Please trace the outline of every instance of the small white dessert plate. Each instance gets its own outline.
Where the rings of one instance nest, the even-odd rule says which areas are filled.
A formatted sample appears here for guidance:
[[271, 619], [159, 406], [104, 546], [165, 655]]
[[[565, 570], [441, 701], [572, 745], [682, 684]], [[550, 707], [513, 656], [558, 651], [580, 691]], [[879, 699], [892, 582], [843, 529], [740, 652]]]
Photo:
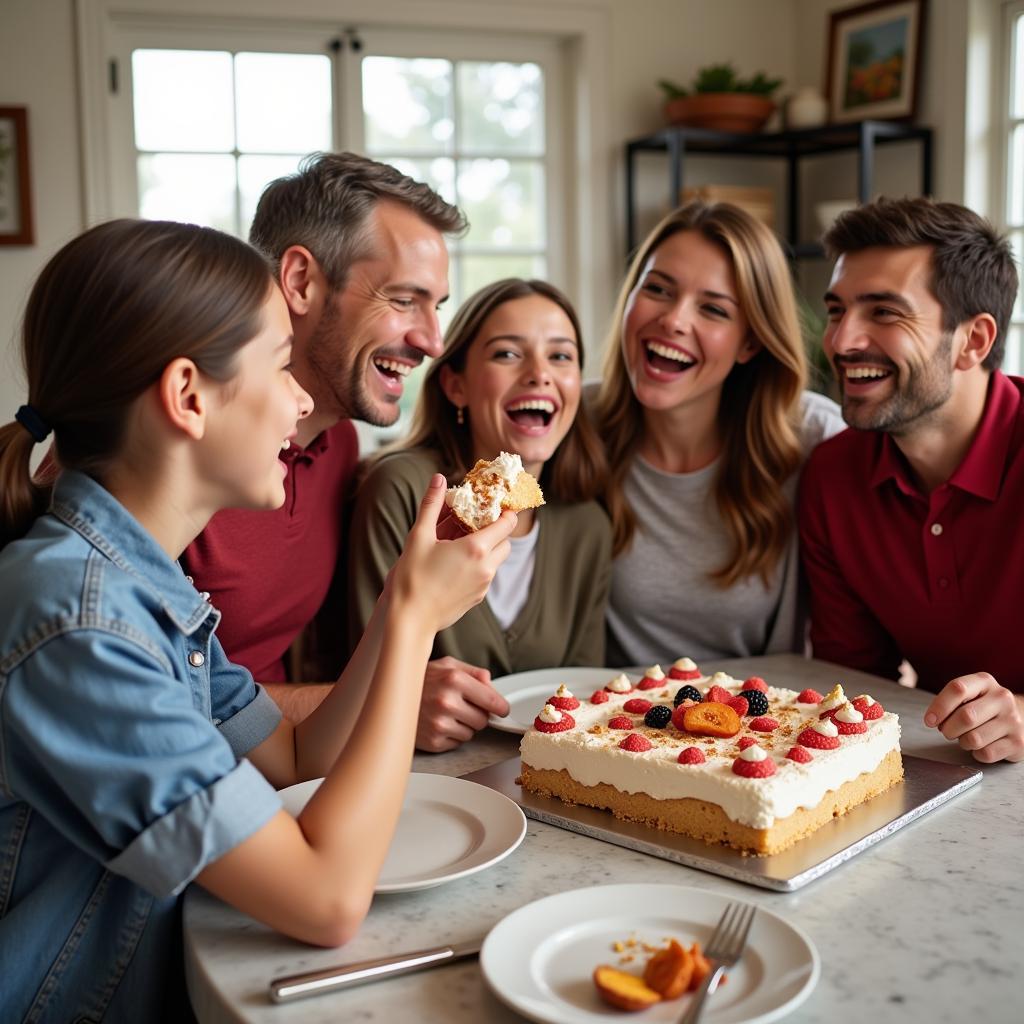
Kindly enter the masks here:
[[[481, 871], [502, 860], [516, 849], [526, 834], [526, 817], [513, 801], [491, 789], [465, 780], [427, 773], [411, 773], [398, 825], [375, 889], [375, 893], [402, 893], [429, 888]], [[323, 780], [318, 778], [279, 791], [285, 809], [295, 817], [299, 814]]]
[[[613, 944], [631, 939], [660, 946], [671, 936], [686, 946], [697, 940], [705, 947], [730, 898], [724, 895], [690, 887], [641, 883], [599, 886], [563, 892], [528, 904], [501, 920], [486, 937], [479, 957], [483, 976], [498, 999], [527, 1019], [545, 1024], [606, 1024], [625, 1016], [600, 1000], [591, 977], [596, 966], [608, 964], [639, 974], [646, 958], [642, 951], [633, 963], [622, 964]], [[703, 1019], [708, 1024], [766, 1024], [784, 1017], [808, 997], [820, 975], [820, 959], [806, 934], [775, 914], [758, 906], [743, 957], [708, 1002]], [[641, 1014], [645, 1022], [677, 1022], [686, 1008], [686, 996], [657, 1004]]]
[[623, 670], [634, 682], [642, 677], [642, 671], [615, 669], [604, 667], [563, 667], [520, 672], [493, 679], [491, 685], [509, 701], [510, 709], [508, 717], [502, 718], [491, 715], [488, 724], [498, 730], [523, 735], [532, 725], [547, 698], [553, 695], [559, 686], [564, 683], [582, 703], [597, 689], [602, 687]]

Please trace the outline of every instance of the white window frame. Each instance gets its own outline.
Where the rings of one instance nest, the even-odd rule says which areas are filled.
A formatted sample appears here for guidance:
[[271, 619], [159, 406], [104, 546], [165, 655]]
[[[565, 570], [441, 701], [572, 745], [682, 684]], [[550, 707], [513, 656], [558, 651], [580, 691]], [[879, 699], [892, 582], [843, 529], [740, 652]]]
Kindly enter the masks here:
[[[236, 49], [246, 26], [264, 39], [272, 31], [276, 48], [288, 49], [287, 39], [322, 31], [329, 40], [351, 26], [368, 33], [372, 27], [460, 33], [476, 31], [498, 38], [523, 34], [523, 25], [528, 22], [531, 33], [559, 41], [565, 88], [566, 123], [574, 128], [563, 140], [565, 201], [557, 215], [564, 217], [562, 228], [551, 235], [565, 239], [561, 273], [549, 256], [549, 276], [572, 296], [579, 309], [592, 371], [621, 272], [616, 224], [622, 208], [612, 190], [619, 161], [619, 151], [608, 143], [608, 112], [610, 108], [611, 0], [548, 0], [535, 4], [509, 4], [503, 0], [440, 0], [414, 5], [398, 0], [291, 0], [284, 16], [279, 0], [204, 0], [202, 16], [176, 16], [174, 0], [75, 0], [84, 208], [87, 225], [107, 219], [123, 208], [117, 194], [124, 185], [124, 168], [116, 182], [110, 158], [114, 116], [109, 107], [109, 62], [113, 54], [112, 37], [127, 30], [161, 26], [198, 34], [214, 49], [214, 32], [231, 31]], [[344, 117], [344, 100], [335, 104], [336, 116]], [[244, 43], [248, 49], [268, 49], [267, 44]]]
[[[1004, 0], [1001, 25], [1003, 42], [1000, 66], [998, 97], [996, 109], [999, 157], [995, 162], [994, 214], [999, 227], [1006, 232], [1024, 232], [1024, 222], [1010, 222], [1010, 188], [1011, 147], [1015, 128], [1024, 124], [1024, 110], [1016, 116], [1012, 116], [1011, 104], [1014, 64], [1024, 62], [1024, 52], [1016, 52], [1018, 32], [1014, 31], [1016, 22], [1024, 16], [1024, 0]], [[1024, 330], [1024, 317], [1016, 316], [1010, 323], [1018, 340], [1015, 347], [1007, 353], [1003, 368], [1007, 373], [1024, 374], [1024, 344], [1019, 339]], [[1022, 300], [1019, 292], [1016, 312], [1020, 312]], [[1024, 172], [1024, 168], [1017, 168], [1018, 173]]]

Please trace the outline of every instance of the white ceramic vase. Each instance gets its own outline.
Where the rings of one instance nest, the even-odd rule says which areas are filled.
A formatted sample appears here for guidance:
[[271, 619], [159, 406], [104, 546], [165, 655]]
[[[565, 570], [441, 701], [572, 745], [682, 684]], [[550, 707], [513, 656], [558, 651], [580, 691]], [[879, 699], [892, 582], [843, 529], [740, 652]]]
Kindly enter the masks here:
[[828, 114], [828, 105], [826, 100], [814, 87], [803, 87], [788, 99], [785, 109], [787, 127], [795, 129], [816, 127], [826, 123]]

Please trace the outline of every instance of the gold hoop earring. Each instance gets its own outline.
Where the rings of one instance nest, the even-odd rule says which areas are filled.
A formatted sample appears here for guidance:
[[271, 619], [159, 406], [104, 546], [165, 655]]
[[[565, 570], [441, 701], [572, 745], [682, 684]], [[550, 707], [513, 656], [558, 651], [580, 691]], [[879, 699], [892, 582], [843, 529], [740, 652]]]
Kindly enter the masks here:
[[465, 421], [464, 407], [458, 405], [457, 410], [457, 415], [456, 417], [457, 425], [462, 426], [464, 425]]

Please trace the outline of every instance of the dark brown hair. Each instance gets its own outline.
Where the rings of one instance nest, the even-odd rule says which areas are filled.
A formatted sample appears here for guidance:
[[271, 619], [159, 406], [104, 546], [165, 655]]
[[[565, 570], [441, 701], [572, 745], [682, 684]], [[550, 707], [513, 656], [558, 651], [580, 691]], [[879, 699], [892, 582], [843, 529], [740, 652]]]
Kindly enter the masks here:
[[[535, 295], [548, 299], [564, 312], [572, 324], [582, 373], [584, 356], [578, 317], [568, 298], [554, 286], [544, 281], [510, 278], [494, 282], [479, 290], [461, 305], [446, 332], [444, 353], [432, 362], [424, 379], [414, 412], [409, 436], [389, 451], [417, 448], [429, 449], [439, 454], [442, 471], [453, 484], [459, 482], [474, 462], [470, 429], [457, 425], [456, 410], [445, 394], [440, 382], [441, 371], [446, 365], [456, 372], [464, 370], [467, 353], [488, 317], [504, 303]], [[574, 423], [542, 471], [540, 482], [548, 498], [563, 502], [589, 501], [601, 492], [606, 474], [603, 449], [581, 400]]]
[[1000, 368], [1004, 354], [1007, 333], [1018, 288], [1018, 274], [1010, 245], [987, 220], [962, 205], [925, 198], [880, 199], [842, 214], [823, 237], [827, 254], [834, 260], [843, 254], [876, 247], [905, 248], [924, 245], [932, 248], [930, 289], [943, 309], [943, 330], [949, 333], [967, 319], [988, 312], [997, 323], [997, 337], [982, 365], [989, 371]]
[[735, 275], [740, 305], [751, 332], [763, 347], [748, 363], [735, 365], [724, 382], [718, 416], [723, 445], [714, 486], [715, 501], [733, 543], [731, 560], [711, 575], [724, 588], [756, 573], [766, 580], [784, 552], [793, 527], [792, 512], [781, 487], [800, 464], [799, 402], [807, 377], [807, 363], [801, 339], [790, 272], [777, 239], [765, 225], [733, 204], [693, 202], [670, 213], [644, 240], [632, 262], [618, 298], [606, 346], [603, 379], [595, 410], [595, 422], [606, 447], [610, 472], [606, 502], [613, 525], [613, 550], [616, 555], [629, 546], [638, 523], [624, 493], [624, 482], [644, 431], [644, 411], [632, 389], [620, 341], [628, 303], [650, 258], [665, 241], [679, 232], [693, 231], [720, 248], [729, 261]]
[[291, 245], [302, 245], [315, 257], [332, 290], [343, 288], [350, 265], [370, 255], [373, 237], [367, 222], [378, 202], [391, 200], [410, 209], [443, 234], [461, 234], [468, 225], [462, 213], [425, 184], [416, 181], [391, 166], [359, 155], [346, 153], [312, 153], [303, 160], [297, 172], [271, 182], [261, 195], [250, 231], [250, 242], [268, 257], [276, 276], [284, 253]]
[[[194, 225], [124, 219], [98, 225], [65, 245], [44, 267], [30, 293], [23, 322], [22, 345], [29, 404], [53, 431], [52, 462], [99, 478], [121, 449], [130, 405], [159, 378], [169, 361], [182, 356], [192, 359], [201, 372], [221, 382], [235, 374], [237, 351], [260, 332], [261, 312], [273, 286], [268, 264], [254, 249], [227, 234]], [[23, 535], [48, 505], [50, 486], [29, 472], [33, 437], [18, 421], [0, 427], [0, 547]]]

